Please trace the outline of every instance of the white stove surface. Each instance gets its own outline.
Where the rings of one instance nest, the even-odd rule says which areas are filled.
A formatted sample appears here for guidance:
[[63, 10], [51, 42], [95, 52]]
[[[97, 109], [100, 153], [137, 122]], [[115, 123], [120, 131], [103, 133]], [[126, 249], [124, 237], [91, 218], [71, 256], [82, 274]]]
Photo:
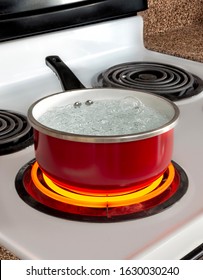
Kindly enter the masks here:
[[[34, 158], [34, 147], [30, 146], [21, 151], [0, 157], [0, 243], [22, 259], [142, 259], [180, 259], [203, 242], [203, 174], [202, 170], [203, 148], [203, 93], [185, 100], [176, 102], [180, 109], [180, 120], [175, 130], [175, 142], [173, 158], [187, 173], [189, 180], [188, 192], [175, 204], [159, 214], [142, 219], [111, 223], [93, 223], [64, 220], [40, 212], [30, 207], [19, 198], [14, 186], [15, 177], [21, 167], [29, 161]], [[129, 61], [152, 61], [175, 65], [195, 74], [203, 79], [203, 64], [146, 50], [143, 45], [143, 22], [141, 17], [134, 17], [126, 19], [118, 20], [60, 32], [2, 43], [0, 45], [1, 68], [0, 75], [0, 109], [14, 110], [26, 114], [29, 106], [36, 100], [42, 97], [53, 93], [62, 91], [59, 81], [53, 73], [45, 64], [45, 57], [49, 55], [59, 55], [87, 87], [91, 87], [92, 80], [103, 70], [113, 65]]]

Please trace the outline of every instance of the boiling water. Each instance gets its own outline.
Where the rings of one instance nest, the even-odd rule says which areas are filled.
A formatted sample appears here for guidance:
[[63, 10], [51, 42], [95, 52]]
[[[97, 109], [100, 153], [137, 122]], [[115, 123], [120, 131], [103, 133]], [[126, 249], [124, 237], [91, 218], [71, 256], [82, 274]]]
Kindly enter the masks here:
[[55, 130], [71, 133], [84, 135], [107, 136], [133, 134], [151, 130], [158, 128], [167, 123], [169, 120], [167, 116], [162, 114], [155, 110], [146, 106], [138, 99], [132, 97], [128, 97], [121, 100], [105, 100], [93, 101], [89, 100], [83, 103], [79, 101], [74, 104], [65, 105], [63, 106], [55, 107], [44, 113], [38, 120], [42, 124]]

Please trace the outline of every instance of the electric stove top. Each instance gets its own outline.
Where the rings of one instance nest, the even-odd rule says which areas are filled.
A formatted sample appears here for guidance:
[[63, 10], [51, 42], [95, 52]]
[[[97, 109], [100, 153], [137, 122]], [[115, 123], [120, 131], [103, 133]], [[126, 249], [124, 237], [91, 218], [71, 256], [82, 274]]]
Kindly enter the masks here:
[[[21, 168], [34, 159], [34, 148], [31, 142], [24, 148], [0, 156], [0, 219], [1, 223], [0, 232], [0, 243], [22, 259], [180, 259], [203, 243], [203, 190], [202, 186], [203, 178], [202, 166], [203, 150], [203, 129], [201, 125], [203, 114], [203, 93], [202, 89], [196, 94], [180, 100], [174, 101], [180, 110], [180, 119], [175, 130], [175, 139], [173, 156], [172, 160], [180, 166], [188, 176], [188, 187], [186, 193], [171, 206], [157, 214], [124, 221], [117, 221], [113, 223], [103, 223], [67, 219], [47, 214], [32, 207], [21, 199], [15, 187], [16, 176]], [[0, 84], [1, 110], [10, 110], [26, 116], [29, 106], [35, 101], [47, 95], [62, 91], [59, 81], [52, 71], [45, 64], [45, 57], [49, 55], [59, 55], [86, 87], [94, 87], [98, 77], [108, 69], [116, 65], [131, 62], [148, 62], [174, 66], [190, 73], [203, 80], [203, 65], [200, 63], [155, 52], [145, 49], [143, 42], [143, 19], [139, 16], [130, 16], [128, 17], [79, 27], [10, 41], [2, 42], [0, 48], [2, 67], [0, 78]], [[141, 79], [154, 79], [153, 74], [141, 75]]]

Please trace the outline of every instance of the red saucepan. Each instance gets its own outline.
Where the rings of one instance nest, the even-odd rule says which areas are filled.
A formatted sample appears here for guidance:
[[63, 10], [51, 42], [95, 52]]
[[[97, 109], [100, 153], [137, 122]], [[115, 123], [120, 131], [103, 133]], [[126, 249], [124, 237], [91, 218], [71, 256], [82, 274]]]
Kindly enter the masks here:
[[[85, 89], [77, 78], [58, 56], [50, 56], [46, 58], [46, 64], [56, 73], [60, 80], [65, 91], [48, 96], [34, 103], [28, 110], [28, 119], [34, 130], [34, 139], [36, 160], [44, 173], [56, 183], [65, 187], [73, 186], [78, 189], [93, 189], [98, 192], [112, 192], [125, 189], [126, 190], [133, 188], [138, 189], [142, 186], [150, 183], [161, 175], [166, 169], [171, 161], [173, 149], [174, 128], [177, 123], [179, 115], [179, 110], [177, 106], [169, 100], [147, 93], [128, 90], [107, 88], [89, 89]], [[39, 120], [43, 113], [49, 110], [68, 103], [76, 107], [79, 103], [83, 104], [88, 101], [95, 102], [98, 100], [120, 100], [126, 98], [133, 98], [167, 116], [166, 122], [159, 127], [146, 131], [121, 135], [89, 135], [66, 132], [54, 129], [41, 123]]]

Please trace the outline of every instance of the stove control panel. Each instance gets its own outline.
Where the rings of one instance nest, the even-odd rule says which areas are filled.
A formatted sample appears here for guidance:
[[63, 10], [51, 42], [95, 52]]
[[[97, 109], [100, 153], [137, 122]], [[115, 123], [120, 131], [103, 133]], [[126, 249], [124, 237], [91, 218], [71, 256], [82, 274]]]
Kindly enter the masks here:
[[61, 1], [53, 0], [42, 1], [8, 0], [0, 4], [0, 42], [13, 39], [59, 30], [86, 25], [89, 24], [136, 15], [139, 11], [147, 10], [148, 6], [147, 0], [124, 0], [126, 1], [118, 0], [94, 0], [84, 1], [64, 0], [62, 5]]

